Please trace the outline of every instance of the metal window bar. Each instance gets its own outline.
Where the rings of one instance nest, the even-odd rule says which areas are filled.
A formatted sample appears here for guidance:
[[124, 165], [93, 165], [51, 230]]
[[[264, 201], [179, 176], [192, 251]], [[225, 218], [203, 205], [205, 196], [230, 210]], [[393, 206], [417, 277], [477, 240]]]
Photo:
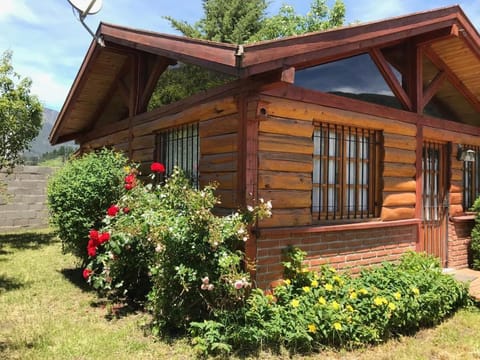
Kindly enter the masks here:
[[366, 218], [376, 216], [376, 209], [377, 203], [375, 181], [378, 169], [377, 158], [377, 153], [380, 142], [380, 136], [378, 131], [354, 128], [349, 126], [335, 125], [320, 123], [315, 127], [313, 139], [314, 145], [314, 158], [312, 202], [312, 212], [321, 220], [349, 219]]
[[442, 157], [442, 144], [431, 142], [424, 142], [423, 153], [423, 202], [423, 219], [428, 222], [434, 223], [439, 222], [443, 215], [444, 184], [440, 184], [442, 177], [442, 163], [444, 160]]
[[165, 166], [167, 176], [171, 174], [175, 166], [183, 170], [187, 176], [191, 179], [193, 185], [198, 188], [199, 184], [199, 145], [200, 143], [199, 138], [198, 123], [182, 125], [181, 127], [168, 129], [159, 133], [157, 137], [156, 152], [157, 161], [162, 162]]

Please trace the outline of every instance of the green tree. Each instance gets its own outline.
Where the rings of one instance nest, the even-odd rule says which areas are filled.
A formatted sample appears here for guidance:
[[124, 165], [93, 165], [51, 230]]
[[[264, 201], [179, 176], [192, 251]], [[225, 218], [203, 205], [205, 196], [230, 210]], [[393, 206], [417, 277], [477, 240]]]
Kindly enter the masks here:
[[170, 21], [172, 27], [188, 37], [203, 39], [236, 44], [243, 44], [262, 29], [265, 19], [265, 14], [268, 4], [266, 0], [203, 0], [204, 15], [199, 21], [192, 25], [184, 21], [180, 21], [167, 16], [166, 19]]
[[[342, 25], [345, 17], [345, 7], [342, 0], [336, 0], [331, 9], [326, 5], [326, 0], [313, 0], [309, 12], [305, 15], [298, 14], [292, 6], [286, 4], [281, 7], [278, 14], [270, 17], [265, 16], [269, 1], [263, 0], [203, 0], [204, 16], [194, 24], [190, 24], [185, 21], [177, 20], [171, 17], [165, 17], [176, 30], [188, 37], [237, 44], [242, 44], [257, 41], [274, 39], [316, 31], [323, 30]], [[160, 78], [149, 104], [149, 109], [153, 109], [179, 100], [231, 81], [233, 77], [217, 73], [192, 65], [183, 63], [168, 69]]]
[[336, 0], [331, 8], [327, 5], [327, 0], [313, 0], [310, 6], [310, 11], [305, 15], [298, 14], [293, 6], [286, 4], [282, 6], [277, 14], [270, 17], [266, 16], [268, 2], [264, 0], [203, 0], [204, 15], [199, 21], [192, 25], [184, 21], [177, 20], [170, 17], [165, 17], [176, 30], [189, 37], [229, 43], [240, 44], [263, 40], [268, 40], [328, 29], [342, 25], [345, 18], [345, 6], [342, 0]]
[[313, 0], [310, 7], [310, 11], [305, 15], [297, 14], [295, 10], [292, 6], [285, 4], [280, 8], [279, 13], [273, 16], [266, 18], [261, 29], [257, 33], [250, 37], [249, 41], [257, 41], [275, 39], [312, 32], [325, 30], [340, 26], [342, 25], [345, 19], [345, 6], [342, 0], [336, 0], [331, 8], [327, 7], [326, 0]]
[[30, 90], [32, 82], [29, 78], [22, 78], [19, 74], [14, 71], [11, 61], [12, 57], [12, 51], [5, 51], [0, 58], [0, 169], [5, 168], [12, 168], [22, 161], [22, 152], [28, 149], [30, 143], [38, 134], [40, 130], [42, 121], [42, 107], [36, 96], [30, 94]]

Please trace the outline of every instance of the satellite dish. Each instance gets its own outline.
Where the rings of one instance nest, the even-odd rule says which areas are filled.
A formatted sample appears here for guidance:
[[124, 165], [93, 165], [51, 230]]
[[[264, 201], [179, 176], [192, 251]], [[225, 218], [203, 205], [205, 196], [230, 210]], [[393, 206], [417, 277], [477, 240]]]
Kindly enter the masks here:
[[78, 19], [85, 28], [92, 36], [100, 46], [105, 47], [105, 44], [101, 36], [96, 36], [93, 32], [87, 25], [84, 21], [87, 15], [94, 14], [98, 13], [102, 7], [102, 0], [67, 0], [72, 7], [73, 11], [78, 13]]
[[85, 17], [86, 15], [95, 14], [99, 12], [101, 10], [102, 6], [102, 0], [68, 0], [68, 1], [81, 15]]

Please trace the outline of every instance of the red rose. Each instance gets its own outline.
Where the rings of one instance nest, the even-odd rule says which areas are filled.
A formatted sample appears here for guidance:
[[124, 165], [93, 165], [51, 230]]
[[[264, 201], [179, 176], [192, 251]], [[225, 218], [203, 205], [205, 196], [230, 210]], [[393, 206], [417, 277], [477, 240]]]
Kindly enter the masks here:
[[85, 268], [83, 271], [83, 278], [86, 280], [90, 277], [93, 272], [91, 269]]
[[131, 190], [133, 188], [133, 184], [129, 183], [126, 183], [125, 185], [125, 189], [127, 190]]
[[130, 210], [128, 207], [124, 207], [123, 210], [124, 213], [127, 214], [131, 211]]
[[125, 183], [133, 184], [135, 182], [135, 178], [136, 179], [134, 174], [130, 174], [125, 177]]
[[116, 205], [112, 205], [108, 208], [107, 212], [107, 216], [108, 215], [112, 217], [114, 217], [119, 211], [119, 207]]
[[89, 239], [94, 241], [98, 241], [98, 238], [99, 234], [97, 230], [92, 229], [91, 231], [90, 229], [89, 235]]
[[153, 162], [150, 168], [152, 172], [160, 173], [164, 173], [165, 172], [165, 168], [164, 165], [158, 162]]
[[97, 248], [92, 243], [91, 245], [89, 240], [89, 243], [87, 247], [87, 252], [89, 257], [95, 257], [96, 255]]
[[110, 234], [108, 232], [104, 232], [100, 234], [99, 239], [99, 243], [102, 244], [108, 241], [109, 241], [110, 237]]

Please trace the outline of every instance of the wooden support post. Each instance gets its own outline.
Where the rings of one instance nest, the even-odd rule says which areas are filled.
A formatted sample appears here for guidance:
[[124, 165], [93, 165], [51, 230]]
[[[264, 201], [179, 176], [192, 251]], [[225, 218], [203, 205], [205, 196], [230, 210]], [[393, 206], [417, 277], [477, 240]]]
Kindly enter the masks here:
[[[422, 198], [423, 190], [423, 129], [423, 125], [417, 123], [416, 144], [416, 174], [415, 178], [416, 182], [416, 193], [415, 214], [416, 219], [422, 219], [423, 205], [423, 196]], [[417, 230], [417, 234], [416, 251], [423, 251], [423, 222], [419, 220]]]

